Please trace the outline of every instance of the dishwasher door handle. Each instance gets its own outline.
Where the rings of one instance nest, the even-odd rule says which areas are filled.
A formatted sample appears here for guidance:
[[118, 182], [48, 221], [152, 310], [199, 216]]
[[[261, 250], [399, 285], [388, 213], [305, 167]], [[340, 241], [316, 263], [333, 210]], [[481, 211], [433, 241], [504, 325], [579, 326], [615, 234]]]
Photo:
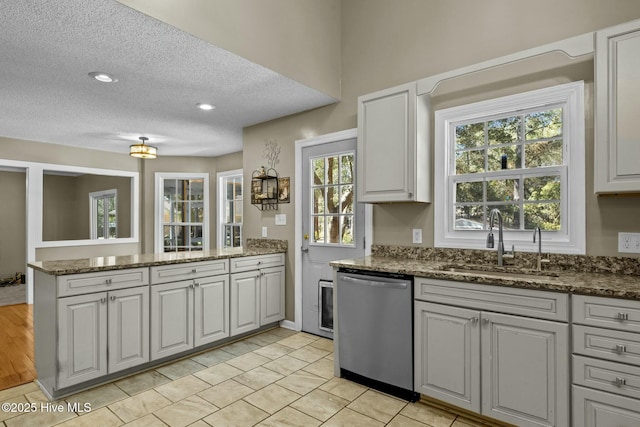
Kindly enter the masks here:
[[409, 283], [403, 282], [389, 282], [382, 280], [364, 279], [353, 277], [347, 276], [343, 276], [339, 277], [339, 281], [341, 280], [345, 282], [354, 284], [358, 285], [374, 287], [392, 288], [399, 289], [406, 289]]

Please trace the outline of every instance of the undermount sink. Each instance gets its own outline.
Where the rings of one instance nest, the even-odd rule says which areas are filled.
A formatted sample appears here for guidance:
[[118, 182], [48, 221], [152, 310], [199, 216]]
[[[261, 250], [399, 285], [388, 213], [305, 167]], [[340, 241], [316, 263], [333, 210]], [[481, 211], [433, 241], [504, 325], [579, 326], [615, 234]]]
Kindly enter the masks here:
[[517, 269], [513, 267], [503, 267], [479, 265], [471, 265], [447, 264], [439, 267], [439, 270], [448, 272], [466, 274], [495, 276], [508, 278], [525, 279], [550, 280], [557, 280], [559, 274], [555, 272]]

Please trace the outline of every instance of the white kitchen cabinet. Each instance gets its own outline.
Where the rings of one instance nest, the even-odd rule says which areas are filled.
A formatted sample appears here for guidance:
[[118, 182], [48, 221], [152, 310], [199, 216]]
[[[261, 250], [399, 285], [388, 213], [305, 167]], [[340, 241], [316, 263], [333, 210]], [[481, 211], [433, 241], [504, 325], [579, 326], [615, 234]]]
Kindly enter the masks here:
[[144, 363], [149, 361], [149, 293], [148, 286], [144, 286], [107, 292], [101, 292], [58, 299], [58, 325], [59, 329], [58, 354], [59, 366], [58, 387], [62, 388], [93, 379]]
[[151, 359], [155, 360], [189, 350], [195, 347], [216, 341], [229, 336], [228, 308], [229, 304], [229, 275], [224, 275], [215, 276], [160, 284], [151, 286]]
[[260, 325], [260, 272], [258, 270], [231, 274], [231, 306], [230, 310], [231, 318], [230, 331], [232, 336], [251, 331], [257, 329]]
[[606, 193], [640, 192], [640, 164], [637, 160], [640, 156], [640, 136], [637, 131], [636, 120], [640, 113], [640, 19], [601, 30], [596, 32], [595, 45], [595, 193]]
[[58, 328], [59, 332], [58, 349], [58, 387], [62, 388], [100, 377], [107, 374], [107, 292], [84, 295], [58, 299]]
[[431, 168], [429, 156], [428, 134], [428, 96], [416, 96], [416, 82], [406, 84], [358, 97], [357, 188], [357, 201], [369, 203], [388, 202], [431, 202], [430, 183]]
[[578, 295], [572, 297], [573, 369], [573, 418], [575, 427], [634, 427], [640, 425], [640, 301]]
[[230, 311], [231, 317], [231, 336], [251, 331], [267, 324], [283, 320], [285, 315], [285, 271], [283, 265], [272, 267], [249, 270], [249, 268], [280, 263], [284, 264], [284, 258], [275, 258], [269, 256], [265, 257], [247, 257], [240, 266], [232, 261], [231, 271], [241, 271], [231, 274], [231, 307]]
[[[486, 416], [522, 426], [569, 426], [569, 336], [567, 323], [539, 319], [511, 314], [541, 310], [542, 316], [554, 316], [557, 312], [566, 313], [567, 300], [566, 295], [537, 291], [501, 288], [493, 286], [417, 278], [416, 282], [414, 363], [415, 391]], [[501, 307], [507, 314], [488, 311], [487, 307]], [[419, 299], [435, 301], [439, 303], [426, 302]], [[568, 320], [561, 313], [559, 319]], [[466, 295], [465, 299], [456, 296]]]
[[640, 407], [638, 400], [594, 390], [577, 386], [573, 386], [573, 427], [635, 427], [640, 426]]

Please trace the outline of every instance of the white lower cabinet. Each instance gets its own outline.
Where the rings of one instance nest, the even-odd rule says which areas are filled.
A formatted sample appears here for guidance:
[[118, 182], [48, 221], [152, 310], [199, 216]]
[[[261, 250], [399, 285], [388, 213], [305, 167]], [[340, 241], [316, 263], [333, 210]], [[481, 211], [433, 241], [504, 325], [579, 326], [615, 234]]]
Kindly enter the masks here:
[[[503, 289], [496, 289], [496, 294], [491, 299], [491, 286], [483, 286], [487, 300], [451, 298], [448, 302], [444, 295], [448, 290], [458, 294], [466, 284], [454, 283], [449, 290], [446, 282], [416, 279], [416, 298], [426, 298], [432, 289], [434, 298], [438, 293], [439, 304], [415, 300], [415, 378], [414, 385], [415, 391], [477, 413], [520, 426], [569, 426], [569, 332], [567, 323], [524, 317], [518, 314], [526, 307], [527, 302], [537, 305], [538, 299], [524, 290], [521, 295], [510, 288], [507, 295]], [[506, 314], [487, 311], [485, 305], [502, 305]], [[556, 304], [569, 304], [564, 296]], [[480, 285], [469, 285], [471, 291]], [[474, 300], [478, 307], [474, 309]]]
[[231, 336], [251, 331], [264, 325], [284, 319], [284, 303], [285, 277], [284, 266], [235, 273], [231, 274]]
[[149, 361], [149, 290], [147, 285], [133, 288], [68, 297], [58, 299], [58, 328], [59, 332], [58, 349], [58, 388], [62, 388], [80, 383], [144, 363]]
[[578, 427], [640, 427], [640, 301], [588, 296], [572, 296], [573, 328], [573, 426]]
[[159, 284], [151, 286], [151, 359], [155, 360], [182, 352], [229, 336], [228, 308], [229, 304], [229, 275], [223, 275]]

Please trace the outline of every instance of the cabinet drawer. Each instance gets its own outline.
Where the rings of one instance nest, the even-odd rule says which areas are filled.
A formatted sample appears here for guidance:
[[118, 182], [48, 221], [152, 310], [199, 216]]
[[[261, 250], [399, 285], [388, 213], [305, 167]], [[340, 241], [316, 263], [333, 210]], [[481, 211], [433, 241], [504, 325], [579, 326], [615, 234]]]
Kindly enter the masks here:
[[149, 284], [149, 272], [148, 268], [131, 269], [110, 271], [91, 273], [87, 273], [59, 276], [57, 280], [58, 293], [58, 297], [77, 295], [133, 287]]
[[577, 325], [573, 325], [573, 353], [589, 356], [597, 357], [609, 360], [637, 365], [640, 365], [640, 334]]
[[640, 425], [640, 412], [637, 400], [600, 391], [588, 389], [578, 386], [573, 386], [572, 390], [573, 400], [573, 426], [580, 427], [596, 427], [605, 426], [628, 427]]
[[230, 265], [231, 273], [248, 271], [270, 267], [284, 265], [284, 254], [280, 253], [281, 254], [274, 254], [266, 255], [231, 258], [230, 261], [231, 267]]
[[422, 278], [415, 278], [415, 299], [481, 310], [486, 310], [509, 314], [559, 321], [568, 321], [568, 294], [544, 291], [459, 282]]
[[573, 384], [594, 388], [600, 390], [635, 398], [640, 398], [640, 367], [631, 366], [624, 364], [574, 355], [573, 358]]
[[603, 327], [633, 332], [640, 332], [640, 301], [578, 295], [572, 296], [573, 312], [573, 322], [586, 325]]
[[227, 274], [229, 271], [229, 264], [228, 259], [223, 259], [211, 261], [195, 262], [157, 266], [151, 267], [150, 271], [152, 284], [164, 283], [197, 278], [217, 275], [222, 274]]

